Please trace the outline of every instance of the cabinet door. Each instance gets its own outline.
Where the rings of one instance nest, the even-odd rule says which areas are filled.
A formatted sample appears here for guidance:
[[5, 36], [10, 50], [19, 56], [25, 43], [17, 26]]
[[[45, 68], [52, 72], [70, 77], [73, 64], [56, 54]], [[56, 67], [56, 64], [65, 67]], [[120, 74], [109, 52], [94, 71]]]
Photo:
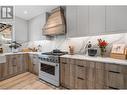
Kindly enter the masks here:
[[75, 6], [67, 6], [66, 11], [66, 15], [67, 29], [67, 36], [70, 37], [76, 37], [77, 35], [77, 7]]
[[29, 56], [30, 58], [29, 67], [29, 71], [34, 74], [38, 75], [39, 71], [39, 63], [38, 56], [34, 54], [30, 54]]
[[89, 35], [97, 35], [105, 33], [105, 8], [107, 7], [103, 6], [89, 6]]
[[17, 63], [18, 63], [17, 59], [15, 55], [10, 55], [8, 58], [8, 72], [10, 76], [16, 74], [18, 71], [18, 69], [17, 66], [18, 68]]
[[8, 69], [9, 71], [9, 66], [10, 56], [6, 56], [6, 60], [7, 62], [2, 64], [2, 78], [6, 78], [9, 74]]
[[60, 68], [60, 72], [61, 76], [60, 74], [61, 78], [60, 76], [61, 80], [60, 78], [61, 82], [61, 85], [67, 88], [70, 88], [70, 66], [68, 62], [68, 59], [64, 58], [61, 58]]
[[34, 67], [34, 71], [37, 76], [39, 73], [39, 64], [38, 55], [34, 55], [33, 59]]
[[81, 37], [81, 36], [85, 36], [89, 35], [89, 24], [88, 26], [89, 20], [89, 9], [88, 11], [89, 7], [87, 6], [78, 6], [77, 9], [77, 31], [76, 36]]
[[23, 62], [23, 72], [29, 71], [28, 70], [29, 58], [28, 54], [23, 54], [22, 58]]
[[107, 86], [111, 89], [123, 89], [124, 87], [124, 75], [120, 73], [112, 71], [109, 71], [105, 73], [106, 75], [106, 86]]
[[68, 61], [70, 65], [70, 84], [69, 88], [72, 89], [76, 88], [75, 87], [75, 60], [73, 59], [69, 59]]
[[85, 65], [85, 61], [76, 60], [76, 70], [75, 83], [75, 88], [78, 89], [86, 89], [87, 87], [87, 76], [86, 78], [87, 74], [87, 67]]
[[127, 18], [126, 20], [127, 14], [127, 6], [107, 6], [106, 9], [106, 32], [109, 33], [119, 33], [126, 32], [127, 30], [127, 26], [126, 28], [127, 24]]
[[0, 81], [2, 78], [2, 64], [0, 64]]
[[28, 57], [23, 55], [25, 54], [21, 54], [16, 56], [19, 58], [17, 58], [18, 60], [18, 73], [26, 72], [27, 70], [27, 63], [26, 62], [27, 58], [24, 57]]

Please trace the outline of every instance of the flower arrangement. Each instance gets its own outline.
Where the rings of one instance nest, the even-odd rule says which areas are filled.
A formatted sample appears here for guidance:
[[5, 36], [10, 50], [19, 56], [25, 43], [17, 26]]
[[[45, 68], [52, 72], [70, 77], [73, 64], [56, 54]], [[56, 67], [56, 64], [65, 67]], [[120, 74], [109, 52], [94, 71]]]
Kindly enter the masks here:
[[98, 40], [98, 45], [100, 49], [101, 53], [101, 56], [104, 56], [104, 54], [106, 51], [106, 47], [108, 44], [105, 40], [99, 39]]

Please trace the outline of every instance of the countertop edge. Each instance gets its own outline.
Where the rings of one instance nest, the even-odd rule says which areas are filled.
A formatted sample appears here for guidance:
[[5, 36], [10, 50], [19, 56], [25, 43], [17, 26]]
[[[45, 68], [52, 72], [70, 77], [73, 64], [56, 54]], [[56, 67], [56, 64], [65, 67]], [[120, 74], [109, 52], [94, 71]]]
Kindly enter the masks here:
[[123, 65], [127, 65], [127, 60], [117, 59], [112, 58], [108, 57], [101, 57], [97, 56], [99, 57], [94, 57], [82, 55], [64, 55], [59, 57], [64, 58], [68, 58], [81, 60], [92, 61], [96, 62], [100, 62], [103, 63], [101, 62], [105, 63], [109, 63], [114, 64], [115, 63], [116, 64]]

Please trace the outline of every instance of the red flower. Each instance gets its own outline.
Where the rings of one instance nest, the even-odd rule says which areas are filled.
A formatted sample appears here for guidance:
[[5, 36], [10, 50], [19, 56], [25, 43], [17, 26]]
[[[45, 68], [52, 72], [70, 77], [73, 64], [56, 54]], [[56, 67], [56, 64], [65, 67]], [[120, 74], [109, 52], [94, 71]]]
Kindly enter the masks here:
[[105, 40], [99, 39], [98, 40], [98, 46], [101, 47], [106, 47], [108, 44]]

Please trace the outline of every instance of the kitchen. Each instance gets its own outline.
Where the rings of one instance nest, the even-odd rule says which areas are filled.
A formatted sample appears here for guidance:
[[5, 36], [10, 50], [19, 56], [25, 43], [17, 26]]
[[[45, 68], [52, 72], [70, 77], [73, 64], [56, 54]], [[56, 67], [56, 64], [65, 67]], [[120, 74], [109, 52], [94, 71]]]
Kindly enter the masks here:
[[15, 14], [13, 19], [0, 19], [0, 56], [0, 89], [127, 89], [127, 73], [126, 68], [127, 60], [127, 49], [126, 45], [127, 35], [127, 19], [126, 21], [127, 13], [127, 6], [91, 6], [93, 5], [88, 6], [84, 5], [85, 6], [14, 6], [14, 10]]

